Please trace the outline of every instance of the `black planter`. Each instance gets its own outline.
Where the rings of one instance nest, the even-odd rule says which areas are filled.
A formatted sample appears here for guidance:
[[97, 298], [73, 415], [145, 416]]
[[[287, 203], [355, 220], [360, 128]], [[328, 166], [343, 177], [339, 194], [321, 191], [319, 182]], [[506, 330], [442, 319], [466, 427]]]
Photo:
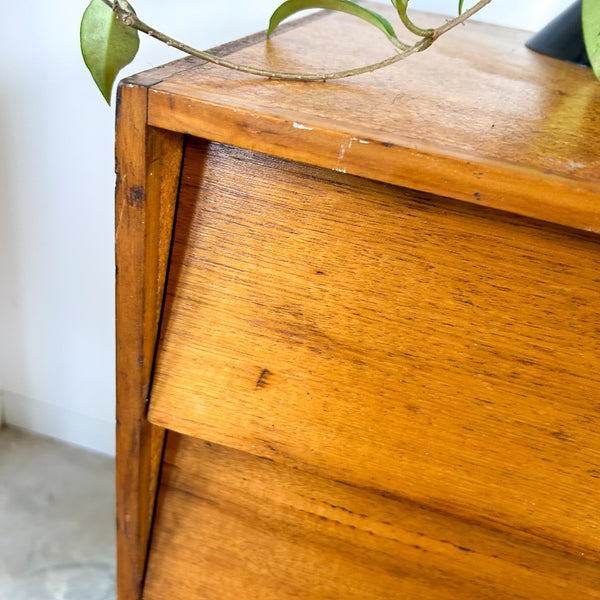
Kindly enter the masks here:
[[528, 48], [546, 55], [586, 66], [591, 66], [585, 47], [581, 19], [582, 0], [578, 0], [532, 37], [526, 44]]

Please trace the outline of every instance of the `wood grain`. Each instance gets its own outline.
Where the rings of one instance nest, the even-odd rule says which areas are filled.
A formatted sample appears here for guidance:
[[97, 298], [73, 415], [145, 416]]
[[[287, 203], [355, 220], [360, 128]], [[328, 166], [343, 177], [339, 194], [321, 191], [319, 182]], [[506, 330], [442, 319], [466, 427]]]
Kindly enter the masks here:
[[498, 528], [508, 528], [545, 544], [600, 560], [600, 406], [598, 402], [600, 351], [600, 248], [597, 237], [490, 210], [216, 144], [190, 144], [186, 156], [168, 292], [148, 418], [155, 424], [272, 459], [328, 477], [403, 497]]
[[[600, 233], [600, 149], [596, 125], [600, 120], [600, 87], [589, 69], [545, 57], [523, 47], [529, 33], [475, 22], [450, 32], [425, 52], [382, 71], [340, 81], [305, 83], [269, 81], [207, 64], [167, 79], [150, 89], [148, 119], [152, 125], [390, 183]], [[271, 41], [259, 40], [231, 56], [236, 60], [260, 66], [298, 70], [351, 67], [380, 59], [392, 52], [383, 34], [349, 15], [334, 14], [288, 30]], [[442, 17], [415, 12], [417, 21], [426, 25], [440, 24]], [[377, 5], [396, 25], [391, 6]]]
[[532, 546], [403, 500], [397, 500], [294, 470], [238, 451], [169, 433], [155, 527], [143, 600], [162, 600], [166, 598], [196, 598], [206, 600], [258, 598], [265, 600], [363, 600], [412, 599], [425, 600], [572, 599], [587, 600], [600, 597], [600, 565], [542, 547]]
[[[120, 87], [116, 137], [117, 171], [116, 215], [116, 334], [117, 436], [117, 516], [118, 600], [137, 600], [140, 596], [163, 447], [164, 435], [163, 428], [152, 426], [145, 418], [168, 260], [183, 148], [182, 134], [146, 127], [146, 105], [147, 91], [142, 78], [130, 80]], [[166, 71], [172, 73], [173, 67]]]
[[[147, 103], [148, 89], [166, 79], [204, 64], [196, 58], [187, 57], [128, 78], [120, 84], [117, 100], [116, 160], [117, 179], [116, 202], [116, 322], [117, 444], [117, 592], [119, 600], [137, 600], [141, 593], [158, 479], [164, 442], [164, 430], [149, 423], [146, 418], [147, 402], [151, 379], [169, 255], [184, 139], [180, 133], [147, 126]], [[258, 41], [254, 35], [211, 50], [215, 54], [223, 56]], [[298, 25], [291, 22], [281, 30], [286, 31]]]
[[[600, 88], [589, 70], [536, 55], [522, 46], [527, 33], [473, 23], [441, 39], [431, 50], [387, 70], [346, 81], [306, 84], [267, 81], [185, 59], [127, 80], [120, 89], [117, 129], [117, 379], [118, 599], [131, 600], [172, 598], [423, 598], [598, 598], [600, 594], [600, 374], [600, 206], [600, 157], [596, 123], [600, 120]], [[284, 26], [269, 43], [256, 35], [215, 51], [255, 65], [303, 69], [344, 68], [385, 57], [390, 49], [380, 33], [346, 15], [331, 15]], [[172, 429], [167, 451], [145, 588], [144, 578], [165, 429]], [[169, 252], [185, 133], [194, 135], [186, 154], [172, 258]], [[441, 22], [440, 16], [414, 13], [423, 26]], [[162, 310], [164, 281], [169, 268], [169, 292]], [[162, 339], [154, 362], [160, 318]]]

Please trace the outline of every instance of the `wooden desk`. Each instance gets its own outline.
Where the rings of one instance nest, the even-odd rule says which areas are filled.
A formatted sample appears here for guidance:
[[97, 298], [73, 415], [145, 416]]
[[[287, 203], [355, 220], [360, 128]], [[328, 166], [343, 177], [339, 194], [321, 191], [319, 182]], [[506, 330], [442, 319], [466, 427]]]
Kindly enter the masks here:
[[[267, 81], [186, 59], [134, 76], [120, 86], [117, 133], [118, 600], [178, 598], [339, 599], [600, 598], [600, 136], [600, 87], [589, 70], [537, 55], [524, 48], [525, 32], [472, 23], [438, 41], [433, 48], [389, 69], [343, 81], [311, 84]], [[293, 69], [345, 68], [383, 57], [390, 51], [380, 33], [345, 15], [334, 14], [287, 26], [268, 43], [259, 35], [219, 49], [246, 63]], [[439, 22], [439, 16], [421, 14], [421, 23]]]

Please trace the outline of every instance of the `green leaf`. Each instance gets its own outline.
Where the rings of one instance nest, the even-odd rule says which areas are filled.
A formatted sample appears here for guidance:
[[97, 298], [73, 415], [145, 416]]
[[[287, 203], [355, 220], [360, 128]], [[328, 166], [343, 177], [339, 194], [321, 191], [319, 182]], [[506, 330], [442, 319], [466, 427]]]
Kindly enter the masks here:
[[139, 46], [139, 39], [138, 32], [118, 20], [113, 10], [101, 0], [91, 0], [82, 17], [80, 32], [81, 51], [86, 65], [108, 104], [110, 104], [111, 93], [114, 82], [119, 71], [133, 60], [137, 53]]
[[333, 10], [344, 12], [363, 19], [380, 29], [394, 43], [398, 43], [399, 41], [391, 24], [384, 17], [349, 0], [288, 0], [277, 8], [271, 17], [268, 28], [267, 35], [269, 36], [278, 25], [285, 19], [299, 11], [318, 8]]
[[458, 14], [461, 15], [462, 13], [463, 8], [464, 0], [459, 0], [458, 9]]
[[597, 78], [600, 79], [600, 2], [597, 0], [583, 0], [582, 9], [582, 22], [585, 45], [591, 65]]

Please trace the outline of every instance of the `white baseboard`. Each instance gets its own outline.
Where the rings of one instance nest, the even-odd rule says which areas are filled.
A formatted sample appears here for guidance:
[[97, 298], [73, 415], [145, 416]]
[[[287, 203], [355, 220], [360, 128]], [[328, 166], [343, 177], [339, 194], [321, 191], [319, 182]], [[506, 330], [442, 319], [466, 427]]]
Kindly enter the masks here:
[[11, 425], [95, 451], [114, 456], [115, 452], [115, 424], [75, 412], [63, 407], [27, 398], [11, 392], [0, 390], [0, 426], [3, 420], [5, 425]]

